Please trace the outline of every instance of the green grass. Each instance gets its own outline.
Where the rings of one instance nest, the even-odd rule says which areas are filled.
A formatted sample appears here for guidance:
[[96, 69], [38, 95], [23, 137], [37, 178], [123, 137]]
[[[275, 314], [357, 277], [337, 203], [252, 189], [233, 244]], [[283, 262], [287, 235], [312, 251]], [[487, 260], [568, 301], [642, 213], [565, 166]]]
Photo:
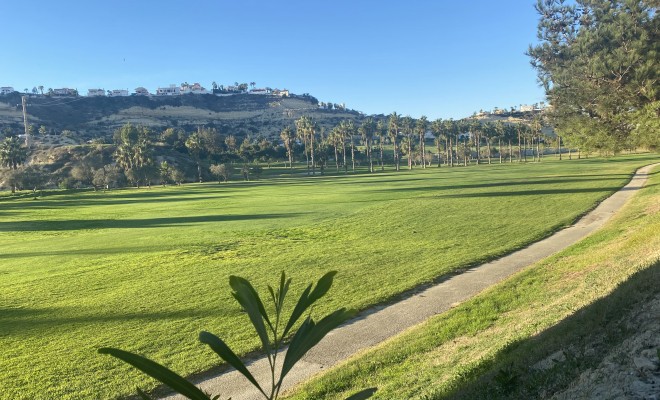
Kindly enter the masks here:
[[309, 178], [301, 176], [243, 183], [186, 185], [181, 187], [53, 194], [38, 199], [3, 197], [0, 202], [0, 387], [7, 398], [110, 398], [133, 393], [135, 386], [154, 387], [141, 374], [109, 357], [96, 354], [97, 347], [112, 346], [146, 355], [186, 376], [216, 366], [218, 358], [195, 338], [200, 330], [211, 330], [243, 354], [257, 349], [258, 343], [230, 293], [227, 280], [231, 273], [247, 277], [260, 289], [275, 281], [283, 269], [294, 278], [294, 292], [332, 268], [339, 271], [335, 286], [314, 313], [318, 314], [343, 306], [360, 309], [393, 299], [396, 295], [451, 271], [509, 252], [566, 225], [627, 182], [635, 167], [658, 160], [654, 155], [558, 162], [547, 159], [541, 164], [486, 166], [366, 175]]
[[[289, 398], [296, 399], [316, 398], [343, 399], [346, 394], [365, 387], [378, 387], [375, 398], [437, 399], [450, 398], [478, 399], [545, 398], [565, 388], [586, 369], [594, 367], [607, 355], [607, 351], [632, 334], [621, 322], [631, 311], [641, 309], [646, 301], [657, 294], [660, 274], [660, 171], [657, 167], [650, 182], [619, 214], [601, 230], [567, 249], [521, 272], [453, 309], [418, 326], [341, 365], [307, 384]], [[567, 360], [548, 370], [532, 367], [557, 351], [565, 351]]]

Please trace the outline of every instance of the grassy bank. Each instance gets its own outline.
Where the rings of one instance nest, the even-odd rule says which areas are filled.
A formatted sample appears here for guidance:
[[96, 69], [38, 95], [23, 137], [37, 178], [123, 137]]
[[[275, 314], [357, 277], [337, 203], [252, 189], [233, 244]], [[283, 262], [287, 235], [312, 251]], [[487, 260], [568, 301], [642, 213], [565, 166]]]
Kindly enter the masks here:
[[506, 253], [561, 228], [627, 182], [635, 167], [652, 162], [653, 156], [632, 156], [612, 160], [594, 159], [519, 165], [499, 165], [353, 176], [316, 178], [300, 177], [228, 184], [199, 184], [151, 189], [51, 194], [42, 198], [2, 198], [0, 204], [0, 386], [8, 398], [110, 398], [131, 393], [145, 378], [117, 361], [95, 354], [96, 347], [113, 346], [144, 354], [186, 375], [215, 366], [218, 359], [195, 339], [200, 330], [215, 332], [243, 354], [259, 346], [229, 292], [228, 275], [235, 274], [250, 278], [259, 288], [273, 282], [283, 269], [294, 278], [295, 291], [327, 270], [338, 269], [336, 284], [318, 314], [342, 306], [360, 309], [392, 298], [398, 294], [454, 270]]
[[455, 398], [477, 399], [542, 398], [564, 389], [585, 370], [599, 364], [611, 349], [635, 332], [620, 322], [627, 314], [658, 294], [657, 282], [660, 278], [660, 174], [657, 168], [647, 186], [611, 221], [601, 230], [566, 250], [527, 269], [453, 309], [418, 326], [308, 383], [290, 398], [295, 399], [317, 398], [338, 399], [358, 388], [378, 387], [376, 398], [407, 398], [430, 399]]

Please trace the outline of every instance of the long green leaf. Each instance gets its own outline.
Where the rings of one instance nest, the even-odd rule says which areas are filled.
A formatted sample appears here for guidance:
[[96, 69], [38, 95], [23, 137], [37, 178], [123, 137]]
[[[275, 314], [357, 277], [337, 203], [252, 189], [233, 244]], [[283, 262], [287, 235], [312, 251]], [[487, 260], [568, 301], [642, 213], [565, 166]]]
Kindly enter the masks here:
[[253, 385], [263, 393], [262, 389], [256, 380], [236, 354], [219, 338], [211, 333], [203, 331], [199, 335], [199, 340], [204, 343], [210, 346], [212, 350], [249, 380]]
[[303, 292], [300, 297], [294, 308], [285, 328], [282, 334], [282, 337], [286, 337], [289, 331], [295, 324], [309, 306], [308, 299], [309, 294], [313, 288], [311, 283]]
[[149, 359], [123, 350], [112, 348], [101, 348], [97, 350], [101, 354], [108, 354], [117, 358], [131, 365], [162, 383], [168, 386], [178, 393], [183, 395], [193, 400], [211, 400], [203, 392], [194, 385], [179, 375], [165, 367]]
[[309, 285], [300, 297], [291, 315], [282, 335], [284, 337], [288, 334], [289, 330], [294, 326], [297, 321], [312, 304], [326, 294], [332, 285], [334, 276], [336, 275], [337, 271], [330, 271], [320, 278], [313, 290], [311, 284]]
[[230, 285], [235, 291], [234, 285], [239, 285], [245, 287], [251, 294], [256, 304], [260, 314], [266, 322], [272, 329], [272, 325], [269, 318], [267, 314], [264, 306], [257, 292], [254, 288], [249, 281], [243, 278], [235, 276], [230, 276]]
[[260, 310], [260, 305], [261, 302], [251, 285], [244, 279], [232, 276], [230, 279], [230, 284], [234, 290], [232, 294], [247, 313], [259, 337], [266, 352], [270, 352], [270, 339], [264, 323], [263, 314]]
[[337, 272], [338, 271], [330, 271], [320, 278], [311, 294], [310, 293], [309, 300], [310, 304], [313, 304], [315, 302], [327, 293], [331, 287], [333, 283], [333, 279]]
[[298, 361], [313, 347], [320, 342], [327, 333], [338, 326], [349, 318], [354, 315], [354, 311], [342, 308], [328, 315], [316, 323], [308, 317], [303, 323], [292, 339], [286, 354], [282, 367], [280, 382]]

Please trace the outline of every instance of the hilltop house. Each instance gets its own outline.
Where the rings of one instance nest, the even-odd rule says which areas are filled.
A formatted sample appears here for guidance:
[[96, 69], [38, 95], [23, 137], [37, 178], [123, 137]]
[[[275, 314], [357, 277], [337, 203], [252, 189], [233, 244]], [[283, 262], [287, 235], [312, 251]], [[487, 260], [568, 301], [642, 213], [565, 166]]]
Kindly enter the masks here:
[[272, 92], [273, 95], [276, 95], [282, 97], [289, 97], [289, 91], [286, 89], [280, 90], [278, 89], [274, 89]]
[[5, 95], [13, 93], [15, 91], [13, 87], [0, 87], [0, 95]]
[[156, 94], [158, 96], [171, 96], [180, 95], [181, 91], [180, 87], [176, 86], [175, 84], [171, 84], [169, 87], [165, 88], [158, 88]]
[[111, 97], [121, 97], [128, 96], [130, 95], [128, 91], [129, 90], [120, 89], [116, 89], [111, 91], [109, 89], [108, 94], [108, 96]]
[[199, 84], [200, 83], [195, 83], [191, 85], [182, 85], [181, 87], [180, 94], [210, 94], [210, 92]]
[[139, 87], [135, 89], [135, 95], [144, 96], [150, 96], [150, 94], [148, 90], [146, 88], [142, 87]]
[[270, 90], [266, 88], [254, 88], [248, 91], [249, 94], [262, 94], [260, 95], [270, 94]]
[[88, 93], [87, 96], [90, 97], [94, 97], [105, 96], [106, 94], [106, 93], [104, 89], [88, 89]]
[[60, 88], [56, 89], [53, 89], [52, 94], [55, 96], [73, 96], [77, 95], [77, 90], [68, 88]]

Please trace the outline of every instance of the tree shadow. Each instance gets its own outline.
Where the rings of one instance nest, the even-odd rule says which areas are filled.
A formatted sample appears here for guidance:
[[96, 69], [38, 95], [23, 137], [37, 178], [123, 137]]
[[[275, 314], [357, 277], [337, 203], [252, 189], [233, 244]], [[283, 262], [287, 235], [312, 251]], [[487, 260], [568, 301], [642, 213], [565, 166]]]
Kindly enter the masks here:
[[[653, 265], [635, 273], [608, 295], [578, 310], [555, 325], [532, 337], [511, 343], [501, 350], [491, 359], [480, 361], [476, 367], [464, 375], [464, 379], [450, 391], [431, 398], [486, 399], [510, 399], [549, 398], [552, 394], [565, 390], [583, 372], [600, 364], [605, 358], [610, 350], [637, 332], [636, 327], [629, 326], [631, 316], [643, 309], [649, 300], [657, 295], [657, 282], [660, 282], [660, 261], [656, 261]], [[561, 357], [552, 357], [561, 353]]]
[[[215, 200], [225, 198], [228, 196], [197, 196], [191, 195], [186, 197], [164, 196], [153, 196], [150, 198], [135, 198], [128, 196], [118, 198], [114, 196], [107, 197], [78, 196], [71, 198], [55, 199], [41, 198], [34, 200], [29, 200], [1, 203], [4, 210], [31, 209], [59, 209], [75, 207], [114, 205], [119, 205], [159, 203], [168, 203], [187, 202], [202, 200]], [[16, 215], [12, 211], [12, 215]]]
[[219, 310], [215, 308], [197, 308], [166, 311], [138, 313], [134, 312], [118, 313], [99, 312], [95, 310], [83, 310], [61, 307], [49, 307], [45, 308], [0, 308], [0, 336], [24, 336], [36, 333], [41, 333], [45, 330], [56, 329], [74, 330], [74, 326], [84, 330], [86, 325], [110, 322], [126, 322], [130, 321], [155, 322], [169, 320], [184, 320], [217, 316], [220, 311], [225, 315], [240, 312], [240, 310]]
[[167, 249], [164, 248], [160, 249], [151, 246], [149, 247], [130, 247], [108, 248], [71, 249], [61, 250], [37, 251], [10, 253], [4, 252], [0, 253], [0, 259], [24, 258], [35, 257], [44, 257], [51, 256], [53, 257], [79, 255], [84, 256], [111, 255], [120, 254], [153, 253]]
[[0, 232], [46, 231], [66, 231], [83, 230], [114, 229], [153, 228], [170, 227], [203, 223], [216, 222], [246, 221], [268, 219], [291, 218], [302, 214], [300, 213], [271, 213], [269, 214], [245, 214], [223, 215], [208, 215], [152, 218], [146, 219], [123, 219], [65, 220], [41, 220], [33, 221], [29, 220], [23, 221], [0, 222]]
[[[580, 177], [559, 179], [555, 178], [549, 179], [505, 181], [500, 181], [472, 184], [445, 185], [412, 187], [404, 187], [372, 190], [375, 192], [381, 192], [424, 191], [428, 192], [433, 191], [463, 189], [478, 189], [517, 186], [550, 185], [558, 185], [579, 182], [592, 182], [594, 180], [585, 175], [585, 178]], [[620, 177], [615, 177], [611, 175], [604, 177], [600, 176], [596, 181], [606, 181], [611, 180], [620, 181], [625, 177], [630, 177], [630, 175], [620, 174]], [[501, 193], [506, 196], [509, 193], [524, 193], [527, 191], [520, 191], [516, 192], [511, 192]], [[604, 190], [610, 190], [611, 188], [597, 189], [597, 191]], [[613, 190], [620, 188], [616, 187]], [[462, 195], [456, 195], [460, 197]]]

